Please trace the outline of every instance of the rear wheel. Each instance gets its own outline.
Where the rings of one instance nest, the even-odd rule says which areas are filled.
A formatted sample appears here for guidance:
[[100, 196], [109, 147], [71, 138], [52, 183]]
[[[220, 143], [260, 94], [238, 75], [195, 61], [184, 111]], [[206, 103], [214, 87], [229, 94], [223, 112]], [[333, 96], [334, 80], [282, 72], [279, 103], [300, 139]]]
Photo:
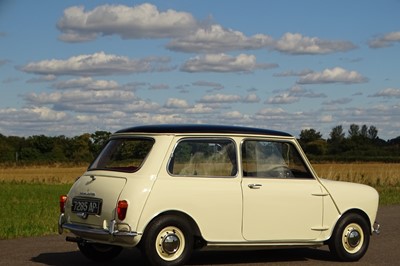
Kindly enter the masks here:
[[94, 261], [99, 262], [109, 261], [113, 259], [117, 256], [119, 255], [122, 250], [122, 247], [118, 246], [94, 243], [90, 243], [83, 241], [85, 242], [80, 242], [78, 243], [78, 247], [82, 254], [86, 257]]
[[370, 237], [369, 223], [361, 216], [357, 214], [351, 213], [346, 215], [340, 220], [335, 229], [329, 242], [329, 246], [330, 250], [339, 260], [344, 261], [356, 261], [362, 258], [365, 254], [368, 248]]
[[193, 248], [194, 240], [189, 223], [184, 219], [178, 216], [174, 216], [168, 215], [169, 216], [164, 216], [157, 219], [150, 224], [144, 235], [142, 249], [148, 261], [153, 265], [172, 266], [183, 265], [190, 258]]

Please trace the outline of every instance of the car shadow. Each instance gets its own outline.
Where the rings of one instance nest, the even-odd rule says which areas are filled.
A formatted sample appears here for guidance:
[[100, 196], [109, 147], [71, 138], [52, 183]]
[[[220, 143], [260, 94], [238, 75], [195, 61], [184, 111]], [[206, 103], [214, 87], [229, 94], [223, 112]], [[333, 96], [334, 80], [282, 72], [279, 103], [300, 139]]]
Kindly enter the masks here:
[[[191, 258], [187, 265], [200, 265], [253, 264], [268, 263], [291, 262], [295, 264], [300, 264], [307, 261], [324, 262], [335, 262], [334, 258], [327, 250], [310, 248], [301, 248], [299, 249], [257, 250], [247, 251], [197, 251], [193, 253]], [[55, 266], [62, 266], [73, 265], [77, 266], [92, 265], [147, 265], [140, 252], [136, 249], [126, 249], [116, 258], [109, 262], [93, 262], [85, 258], [79, 251], [75, 251], [56, 253], [43, 253], [31, 259], [32, 262]]]
[[275, 249], [263, 250], [241, 251], [207, 251], [195, 252], [187, 265], [205, 265], [238, 264], [254, 264], [267, 263], [290, 262], [299, 263], [312, 260], [315, 261], [334, 262], [335, 258], [331, 255], [329, 251], [325, 250], [310, 248], [303, 248], [299, 249]]

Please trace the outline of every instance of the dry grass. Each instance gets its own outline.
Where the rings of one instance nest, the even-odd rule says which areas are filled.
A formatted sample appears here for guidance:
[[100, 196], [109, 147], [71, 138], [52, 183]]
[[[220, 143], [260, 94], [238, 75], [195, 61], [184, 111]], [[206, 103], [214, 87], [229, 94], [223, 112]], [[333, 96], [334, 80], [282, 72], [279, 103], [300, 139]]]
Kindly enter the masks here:
[[[391, 187], [396, 186], [400, 186], [400, 164], [372, 163], [355, 163], [351, 164], [331, 163], [325, 163], [323, 164], [313, 164], [314, 169], [320, 177], [335, 180], [347, 181], [366, 184], [374, 186], [387, 186]], [[11, 181], [24, 182], [36, 182], [56, 184], [69, 184], [74, 182], [77, 177], [83, 174], [86, 170], [87, 166], [73, 166], [69, 167], [65, 166], [31, 166], [29, 167], [0, 167], [0, 181], [11, 182]]]
[[335, 180], [346, 181], [365, 184], [370, 185], [375, 187], [384, 186], [392, 187], [396, 186], [400, 186], [400, 164], [380, 163], [354, 163], [350, 164], [332, 163], [326, 164], [314, 164], [313, 166], [315, 170], [320, 177]]
[[87, 166], [74, 167], [58, 166], [50, 167], [52, 166], [30, 166], [28, 167], [0, 167], [0, 181], [10, 182], [14, 181], [19, 182], [32, 182], [36, 183], [59, 184], [70, 184], [74, 182], [76, 178], [82, 175], [86, 170]]

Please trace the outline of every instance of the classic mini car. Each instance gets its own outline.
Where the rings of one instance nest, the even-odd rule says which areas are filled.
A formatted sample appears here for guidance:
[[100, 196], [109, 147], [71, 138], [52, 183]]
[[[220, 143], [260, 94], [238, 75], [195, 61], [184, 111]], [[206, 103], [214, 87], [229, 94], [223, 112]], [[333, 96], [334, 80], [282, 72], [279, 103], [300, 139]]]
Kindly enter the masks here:
[[87, 257], [96, 261], [103, 261], [115, 258], [123, 248], [138, 247], [152, 265], [182, 265], [189, 259], [193, 250], [204, 248], [247, 248], [260, 249], [272, 247], [297, 247], [329, 245], [330, 250], [341, 261], [357, 261], [366, 253], [372, 232], [379, 232], [379, 225], [375, 222], [379, 198], [377, 191], [365, 185], [326, 180], [318, 177], [295, 138], [287, 133], [264, 129], [230, 126], [202, 125], [150, 125], [129, 128], [118, 131], [112, 135], [98, 156], [83, 175], [76, 180], [68, 194], [60, 197], [59, 233], [68, 230], [67, 240], [76, 242], [81, 252]]

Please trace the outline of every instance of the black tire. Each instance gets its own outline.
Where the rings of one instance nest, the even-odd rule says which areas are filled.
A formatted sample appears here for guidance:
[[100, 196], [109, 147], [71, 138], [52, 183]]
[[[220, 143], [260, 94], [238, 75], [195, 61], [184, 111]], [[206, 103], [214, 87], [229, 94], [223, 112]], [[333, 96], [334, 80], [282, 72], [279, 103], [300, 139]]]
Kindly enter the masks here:
[[190, 225], [185, 219], [178, 216], [166, 215], [155, 220], [148, 226], [142, 239], [143, 241], [141, 248], [142, 251], [151, 265], [164, 266], [173, 266], [184, 265], [189, 259], [192, 253], [194, 244], [194, 237]]
[[78, 243], [78, 247], [82, 254], [89, 259], [98, 262], [110, 261], [111, 260], [118, 256], [122, 250], [122, 247], [118, 246], [109, 245], [96, 243], [91, 243], [83, 241]]
[[358, 214], [353, 213], [349, 213], [342, 217], [336, 226], [331, 237], [329, 241], [329, 247], [332, 254], [336, 256], [338, 260], [343, 261], [357, 261], [362, 258], [365, 254], [368, 248], [370, 239], [370, 233], [369, 224], [364, 217]]

